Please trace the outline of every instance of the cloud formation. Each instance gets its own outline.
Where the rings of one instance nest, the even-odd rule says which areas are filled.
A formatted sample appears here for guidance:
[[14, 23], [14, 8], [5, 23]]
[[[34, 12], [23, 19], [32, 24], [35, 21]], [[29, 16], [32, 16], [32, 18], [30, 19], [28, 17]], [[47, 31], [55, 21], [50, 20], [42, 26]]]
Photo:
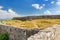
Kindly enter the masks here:
[[44, 13], [44, 15], [52, 15], [52, 13], [48, 10], [47, 9]]
[[2, 7], [4, 6], [0, 6], [0, 9], [4, 8]]
[[48, 10], [46, 10], [43, 15], [60, 15], [60, 11], [56, 11], [52, 12]]
[[11, 18], [19, 16], [20, 15], [16, 14], [17, 13], [12, 10], [13, 9], [8, 9], [8, 11], [4, 10], [2, 10], [3, 6], [0, 6], [0, 19], [11, 19]]
[[60, 6], [60, 0], [57, 0], [56, 4]]
[[60, 5], [60, 2], [56, 2], [57, 5]]
[[42, 9], [44, 7], [39, 5], [39, 4], [32, 4], [32, 8], [33, 7], [37, 9]]
[[8, 9], [8, 13], [13, 17], [20, 16], [18, 14], [11, 9]]
[[39, 9], [40, 7], [40, 5], [38, 4], [32, 4], [32, 5], [34, 8]]
[[51, 4], [54, 4], [55, 2], [56, 1], [52, 1]]

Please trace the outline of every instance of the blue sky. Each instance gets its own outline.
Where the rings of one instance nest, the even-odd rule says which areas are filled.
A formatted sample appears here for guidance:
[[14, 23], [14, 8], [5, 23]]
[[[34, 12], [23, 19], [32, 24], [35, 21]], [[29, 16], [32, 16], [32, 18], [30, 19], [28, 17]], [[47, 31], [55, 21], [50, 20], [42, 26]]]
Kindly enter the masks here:
[[[6, 18], [4, 15], [9, 16], [9, 17], [6, 17], [9, 18], [9, 17], [14, 17], [16, 15], [16, 16], [31, 16], [31, 15], [60, 15], [60, 0], [0, 0], [0, 15], [2, 19], [2, 16]], [[8, 15], [5, 15], [8, 14]], [[2, 11], [2, 12], [1, 12]], [[5, 12], [6, 12], [6, 13]], [[5, 14], [4, 14], [5, 13]], [[12, 16], [11, 16], [12, 15]]]

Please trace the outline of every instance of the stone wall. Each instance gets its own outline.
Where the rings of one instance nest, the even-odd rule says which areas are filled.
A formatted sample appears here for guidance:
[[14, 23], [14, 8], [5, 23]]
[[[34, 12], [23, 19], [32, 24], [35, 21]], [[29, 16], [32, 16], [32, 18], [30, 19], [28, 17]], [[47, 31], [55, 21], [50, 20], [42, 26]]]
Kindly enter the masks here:
[[10, 26], [0, 25], [0, 32], [8, 32], [9, 34], [9, 40], [27, 40], [26, 35], [26, 30], [14, 27]]
[[26, 29], [18, 28], [11, 26], [0, 25], [0, 32], [8, 32], [9, 34], [9, 40], [60, 40], [60, 25], [54, 25], [50, 27], [43, 29]]
[[11, 26], [4, 25], [0, 25], [0, 32], [8, 32], [9, 36], [9, 40], [27, 40], [27, 38], [34, 34], [35, 34], [40, 31], [37, 29], [31, 29], [19, 28]]

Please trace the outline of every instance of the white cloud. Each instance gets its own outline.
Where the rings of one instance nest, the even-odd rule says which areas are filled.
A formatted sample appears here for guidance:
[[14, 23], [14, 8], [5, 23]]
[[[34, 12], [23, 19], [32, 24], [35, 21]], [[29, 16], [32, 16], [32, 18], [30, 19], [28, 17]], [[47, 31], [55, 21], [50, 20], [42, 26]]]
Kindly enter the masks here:
[[60, 11], [56, 11], [52, 12], [50, 10], [46, 10], [45, 12], [40, 14], [39, 12], [35, 13], [31, 15], [28, 16], [37, 16], [48, 15], [60, 15]]
[[60, 0], [57, 0], [56, 4], [59, 6], [60, 6]]
[[60, 15], [60, 11], [56, 11], [55, 13], [56, 15]]
[[20, 15], [16, 14], [17, 13], [12, 10], [12, 9], [8, 9], [8, 13], [13, 17], [19, 16]]
[[52, 13], [48, 10], [46, 10], [43, 15], [52, 15]]
[[37, 9], [42, 9], [44, 7], [39, 5], [40, 4], [32, 4], [33, 7]]
[[56, 1], [52, 1], [51, 4], [54, 4], [55, 2]]
[[44, 6], [45, 6], [45, 4], [41, 4]]
[[56, 2], [57, 5], [60, 5], [60, 2]]
[[60, 0], [56, 0], [59, 2]]
[[[8, 9], [8, 11], [0, 9], [0, 19], [11, 19], [11, 18], [19, 16], [20, 15], [16, 14], [17, 13], [12, 10], [13, 9]], [[1, 5], [0, 8], [3, 8]]]
[[4, 6], [0, 6], [0, 9], [4, 8], [2, 7]]
[[44, 7], [42, 6], [38, 9], [42, 9]]
[[48, 10], [46, 10], [43, 15], [60, 15], [60, 11], [56, 11], [52, 12]]
[[40, 5], [38, 4], [32, 4], [32, 5], [34, 8], [39, 9], [40, 7]]

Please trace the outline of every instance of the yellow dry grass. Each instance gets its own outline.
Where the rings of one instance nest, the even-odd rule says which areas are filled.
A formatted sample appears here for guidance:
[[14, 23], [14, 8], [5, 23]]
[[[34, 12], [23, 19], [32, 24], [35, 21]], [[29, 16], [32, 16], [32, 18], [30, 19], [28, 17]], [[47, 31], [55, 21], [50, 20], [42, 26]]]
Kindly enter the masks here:
[[14, 26], [21, 28], [42, 28], [51, 27], [51, 25], [58, 24], [60, 24], [60, 19], [38, 19], [29, 21], [27, 19], [27, 21], [15, 20], [8, 20], [2, 21], [2, 23], [7, 25]]

